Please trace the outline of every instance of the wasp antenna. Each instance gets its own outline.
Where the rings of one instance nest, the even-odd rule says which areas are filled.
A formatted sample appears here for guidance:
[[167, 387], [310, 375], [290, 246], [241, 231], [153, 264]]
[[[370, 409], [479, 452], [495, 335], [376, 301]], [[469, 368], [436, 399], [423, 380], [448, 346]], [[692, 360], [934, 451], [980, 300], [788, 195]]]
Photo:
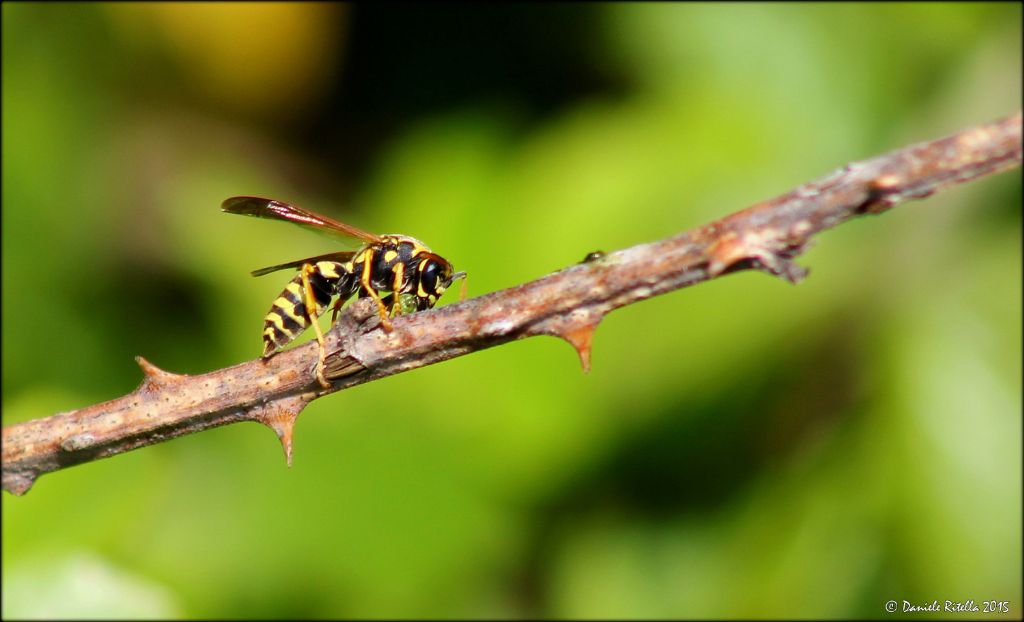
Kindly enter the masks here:
[[467, 296], [468, 282], [468, 277], [466, 271], [461, 271], [455, 273], [452, 278], [452, 283], [457, 279], [462, 279], [462, 283], [460, 289], [460, 302], [465, 301]]

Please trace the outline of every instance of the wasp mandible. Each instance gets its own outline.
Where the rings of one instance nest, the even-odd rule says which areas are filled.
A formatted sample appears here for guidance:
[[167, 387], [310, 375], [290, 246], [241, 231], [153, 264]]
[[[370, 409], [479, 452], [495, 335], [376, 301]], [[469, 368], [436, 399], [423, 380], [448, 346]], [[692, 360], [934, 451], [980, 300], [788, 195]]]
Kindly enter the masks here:
[[[454, 280], [466, 276], [465, 272], [454, 272], [450, 262], [433, 252], [418, 239], [397, 234], [375, 235], [358, 228], [277, 200], [258, 197], [240, 196], [226, 199], [221, 207], [224, 212], [289, 222], [344, 237], [354, 238], [365, 243], [359, 250], [329, 253], [256, 270], [251, 275], [260, 276], [292, 267], [299, 272], [287, 285], [264, 318], [264, 358], [268, 358], [300, 335], [312, 323], [319, 345], [319, 358], [315, 375], [323, 388], [331, 387], [323, 373], [326, 353], [323, 333], [317, 320], [330, 306], [333, 325], [343, 304], [354, 295], [372, 298], [376, 303], [383, 328], [392, 331], [391, 318], [403, 312], [400, 296], [412, 295], [417, 312], [431, 308]], [[381, 292], [391, 292], [383, 299]]]

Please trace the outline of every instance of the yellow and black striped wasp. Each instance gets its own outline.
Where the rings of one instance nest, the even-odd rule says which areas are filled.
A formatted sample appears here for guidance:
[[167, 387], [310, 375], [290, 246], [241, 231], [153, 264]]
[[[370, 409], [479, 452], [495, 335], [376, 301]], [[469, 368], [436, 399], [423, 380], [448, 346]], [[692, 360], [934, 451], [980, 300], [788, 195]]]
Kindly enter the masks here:
[[[430, 309], [455, 279], [465, 277], [465, 272], [454, 273], [450, 262], [430, 250], [425, 244], [409, 236], [395, 234], [375, 235], [358, 228], [280, 201], [259, 197], [239, 196], [226, 199], [221, 206], [223, 212], [285, 221], [337, 235], [362, 241], [364, 245], [356, 251], [333, 252], [252, 271], [253, 277], [291, 268], [299, 272], [287, 285], [265, 316], [263, 335], [264, 347], [263, 358], [269, 357], [300, 335], [312, 323], [320, 346], [316, 376], [322, 387], [330, 387], [324, 375], [325, 346], [323, 333], [317, 320], [331, 306], [333, 324], [343, 304], [354, 295], [371, 298], [376, 302], [383, 327], [390, 333], [392, 329], [390, 318], [402, 312], [401, 295], [413, 296], [411, 307], [418, 311]], [[381, 292], [391, 292], [384, 299]]]

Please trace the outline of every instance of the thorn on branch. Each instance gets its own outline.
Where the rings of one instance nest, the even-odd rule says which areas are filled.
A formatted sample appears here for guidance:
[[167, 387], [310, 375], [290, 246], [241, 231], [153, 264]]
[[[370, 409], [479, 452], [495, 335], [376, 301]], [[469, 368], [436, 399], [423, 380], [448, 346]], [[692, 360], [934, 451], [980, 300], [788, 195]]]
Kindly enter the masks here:
[[765, 231], [746, 233], [741, 237], [734, 232], [723, 235], [708, 251], [709, 260], [707, 266], [707, 272], [711, 279], [727, 272], [752, 267], [782, 278], [792, 284], [797, 284], [807, 276], [809, 271], [796, 263], [791, 259], [801, 253], [805, 245], [802, 241], [780, 243], [777, 239], [778, 231], [771, 229]]
[[577, 353], [584, 373], [589, 373], [591, 365], [591, 346], [593, 334], [603, 317], [603, 314], [587, 309], [577, 309], [566, 315], [551, 318], [532, 329], [529, 334], [545, 334], [561, 338], [570, 344]]
[[312, 396], [299, 395], [281, 399], [253, 409], [251, 413], [252, 419], [269, 427], [277, 436], [282, 445], [288, 467], [292, 467], [293, 449], [293, 431], [296, 420], [301, 411], [312, 398]]
[[591, 345], [593, 334], [597, 327], [598, 322], [594, 322], [565, 332], [559, 335], [564, 339], [575, 349], [579, 357], [581, 364], [584, 373], [589, 373], [591, 366]]
[[144, 374], [144, 379], [136, 391], [141, 391], [150, 392], [165, 389], [181, 382], [187, 379], [188, 375], [171, 373], [159, 368], [141, 356], [136, 356], [135, 360], [142, 370]]

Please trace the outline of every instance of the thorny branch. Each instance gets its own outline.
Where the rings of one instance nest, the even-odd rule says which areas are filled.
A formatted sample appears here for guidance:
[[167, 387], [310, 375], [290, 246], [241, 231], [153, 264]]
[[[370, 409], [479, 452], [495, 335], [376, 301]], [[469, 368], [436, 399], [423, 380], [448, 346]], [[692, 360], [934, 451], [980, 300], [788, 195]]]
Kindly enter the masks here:
[[349, 306], [327, 336], [327, 373], [333, 388], [322, 389], [315, 378], [316, 342], [284, 351], [266, 361], [260, 359], [198, 376], [171, 374], [138, 357], [145, 379], [134, 392], [108, 402], [3, 428], [2, 488], [19, 496], [42, 474], [211, 428], [241, 421], [256, 421], [271, 427], [281, 440], [289, 465], [292, 457], [292, 429], [299, 412], [313, 399], [349, 387], [537, 334], [565, 338], [577, 351], [585, 371], [589, 366], [591, 336], [601, 319], [615, 308], [739, 270], [758, 269], [796, 283], [807, 273], [791, 260], [802, 252], [813, 235], [859, 215], [881, 213], [906, 200], [922, 198], [951, 185], [1021, 165], [1021, 113], [848, 166], [785, 194], [676, 236], [591, 258], [535, 281], [434, 310], [396, 318], [392, 333], [382, 331], [372, 301], [364, 298]]

